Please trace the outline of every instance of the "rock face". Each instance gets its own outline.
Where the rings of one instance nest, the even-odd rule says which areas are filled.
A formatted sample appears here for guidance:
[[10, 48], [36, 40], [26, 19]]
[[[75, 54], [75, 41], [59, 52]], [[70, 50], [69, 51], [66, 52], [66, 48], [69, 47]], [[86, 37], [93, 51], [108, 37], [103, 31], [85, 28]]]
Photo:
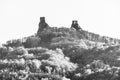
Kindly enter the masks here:
[[73, 28], [77, 30], [81, 29], [81, 27], [79, 25], [77, 20], [73, 20], [72, 23], [71, 28]]
[[45, 17], [40, 17], [39, 28], [37, 32], [37, 34], [44, 30], [44, 29], [49, 27], [49, 26], [45, 21]]

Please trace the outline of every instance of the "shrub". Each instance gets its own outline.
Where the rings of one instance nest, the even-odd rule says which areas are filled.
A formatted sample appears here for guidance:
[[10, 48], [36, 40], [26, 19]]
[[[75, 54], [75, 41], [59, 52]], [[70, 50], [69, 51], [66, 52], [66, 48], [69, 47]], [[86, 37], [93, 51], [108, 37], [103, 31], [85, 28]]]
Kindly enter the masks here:
[[25, 43], [24, 44], [25, 47], [28, 48], [34, 47], [38, 47], [40, 44], [41, 39], [38, 37], [34, 36], [32, 37], [28, 37]]
[[22, 40], [20, 39], [17, 39], [15, 40], [6, 41], [8, 42], [5, 44], [5, 46], [10, 47], [18, 47], [23, 45], [22, 42]]
[[69, 61], [69, 58], [64, 56], [64, 55], [61, 49], [57, 49], [54, 51], [50, 50], [45, 53], [46, 55], [50, 55], [50, 57], [46, 60], [42, 60], [42, 63], [45, 65], [49, 66], [53, 66], [56, 72], [58, 72], [64, 74], [65, 73], [74, 71], [77, 67], [77, 64], [75, 64]]
[[51, 42], [51, 39], [56, 36], [58, 35], [54, 32], [53, 32], [49, 29], [47, 30], [45, 30], [41, 32], [38, 36], [40, 37], [42, 42]]
[[46, 48], [39, 47], [35, 48], [31, 48], [27, 49], [29, 53], [32, 53], [37, 55], [37, 54], [46, 52], [48, 49]]
[[7, 47], [1, 47], [0, 50], [0, 58], [2, 58], [6, 57], [7, 53], [8, 55], [8, 51]]
[[16, 55], [23, 55], [28, 54], [28, 52], [25, 48], [21, 47], [17, 47], [19, 48], [14, 49], [14, 51], [10, 52]]

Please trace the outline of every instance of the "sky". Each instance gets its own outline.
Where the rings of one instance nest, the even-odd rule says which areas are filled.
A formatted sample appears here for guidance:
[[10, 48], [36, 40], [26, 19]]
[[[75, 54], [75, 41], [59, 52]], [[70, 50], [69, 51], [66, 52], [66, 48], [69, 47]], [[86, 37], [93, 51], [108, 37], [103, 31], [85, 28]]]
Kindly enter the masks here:
[[26, 37], [32, 35], [36, 33], [38, 28], [39, 18], [44, 16], [46, 20], [47, 23], [52, 27], [70, 27], [72, 22], [72, 20], [78, 20], [78, 22], [82, 29], [102, 35], [111, 37], [116, 38], [120, 38], [120, 29], [119, 31], [120, 25], [120, 0], [0, 0], [0, 43], [3, 43], [7, 41], [8, 40], [21, 38]]

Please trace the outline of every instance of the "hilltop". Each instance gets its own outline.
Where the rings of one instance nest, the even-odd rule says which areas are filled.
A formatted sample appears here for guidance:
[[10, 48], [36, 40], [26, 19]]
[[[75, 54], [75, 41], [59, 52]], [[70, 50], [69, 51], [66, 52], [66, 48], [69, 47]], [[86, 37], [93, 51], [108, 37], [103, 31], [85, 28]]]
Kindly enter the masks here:
[[79, 27], [80, 28], [69, 28], [63, 27], [59, 28], [55, 27], [51, 27], [45, 22], [44, 18], [40, 18], [41, 22], [39, 23], [39, 27], [38, 32], [34, 35], [29, 36], [22, 39], [10, 40], [8, 41], [0, 47], [0, 79], [11, 80], [101, 80], [119, 80], [120, 78], [120, 40], [104, 36], [101, 36], [97, 34], [87, 31], [86, 31]]

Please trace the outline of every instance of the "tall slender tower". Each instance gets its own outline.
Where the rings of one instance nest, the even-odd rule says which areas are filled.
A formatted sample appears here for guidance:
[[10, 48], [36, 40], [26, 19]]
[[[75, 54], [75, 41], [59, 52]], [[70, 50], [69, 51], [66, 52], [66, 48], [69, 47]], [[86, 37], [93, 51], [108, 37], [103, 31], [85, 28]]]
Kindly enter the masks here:
[[37, 32], [37, 34], [38, 34], [46, 28], [48, 28], [50, 26], [46, 23], [45, 18], [46, 17], [40, 17], [39, 28]]

